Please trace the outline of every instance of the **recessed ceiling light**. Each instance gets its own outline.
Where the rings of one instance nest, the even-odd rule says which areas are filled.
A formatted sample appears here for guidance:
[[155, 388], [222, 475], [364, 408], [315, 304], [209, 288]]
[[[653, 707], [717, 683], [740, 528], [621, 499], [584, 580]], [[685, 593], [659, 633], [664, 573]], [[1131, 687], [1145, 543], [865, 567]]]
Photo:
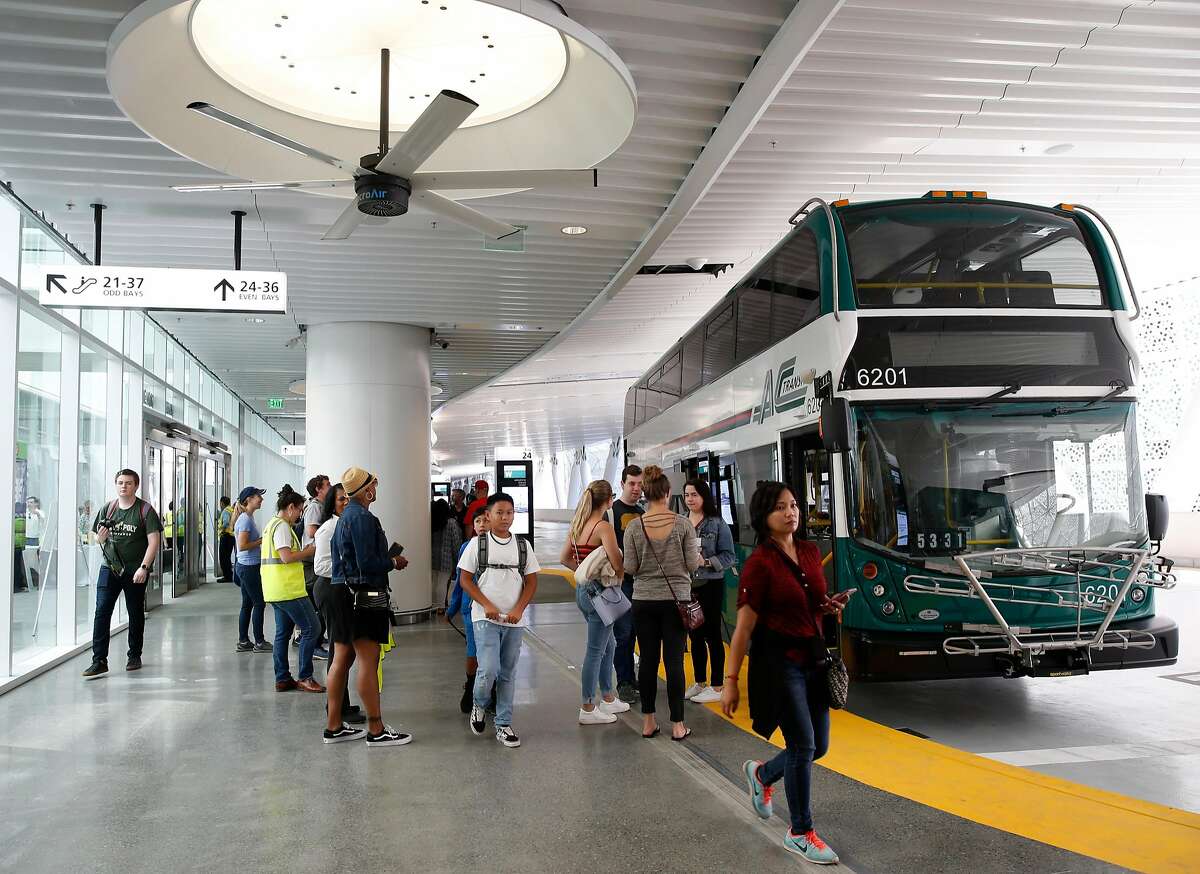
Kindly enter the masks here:
[[258, 317], [248, 317], [244, 320], [248, 323], [257, 324], [261, 324], [265, 322], [265, 319]]
[[568, 235], [581, 235], [586, 233], [588, 229], [583, 226], [566, 226], [561, 228], [561, 233]]
[[1074, 144], [1070, 143], [1061, 143], [1059, 144], [1051, 145], [1044, 150], [1044, 154], [1049, 155], [1059, 155], [1067, 153], [1074, 149]]

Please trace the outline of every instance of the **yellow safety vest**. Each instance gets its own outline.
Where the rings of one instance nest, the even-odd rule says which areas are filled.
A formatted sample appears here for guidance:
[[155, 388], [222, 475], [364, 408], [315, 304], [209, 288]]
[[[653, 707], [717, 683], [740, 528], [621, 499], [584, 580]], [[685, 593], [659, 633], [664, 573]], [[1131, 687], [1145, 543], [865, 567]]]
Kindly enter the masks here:
[[226, 507], [221, 510], [216, 518], [215, 526], [218, 534], [223, 534], [234, 535], [232, 519], [233, 515], [233, 511], [232, 507]]
[[271, 519], [263, 533], [260, 549], [261, 563], [261, 580], [264, 600], [268, 602], [280, 602], [306, 597], [303, 562], [284, 563], [274, 545], [274, 533], [277, 526], [281, 524], [286, 525], [291, 535], [292, 549], [298, 552], [300, 548], [299, 540], [290, 525], [278, 515]]
[[174, 516], [174, 512], [168, 509], [163, 516], [163, 535], [167, 538], [173, 538], [175, 535]]

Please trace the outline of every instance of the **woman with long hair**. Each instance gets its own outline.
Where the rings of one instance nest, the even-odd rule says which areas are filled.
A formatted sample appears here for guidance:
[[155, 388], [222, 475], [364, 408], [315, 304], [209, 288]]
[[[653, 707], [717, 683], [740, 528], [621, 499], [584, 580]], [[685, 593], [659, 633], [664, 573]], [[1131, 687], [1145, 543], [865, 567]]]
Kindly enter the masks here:
[[638, 672], [640, 699], [644, 719], [643, 737], [652, 738], [659, 734], [655, 712], [660, 656], [665, 664], [672, 739], [680, 742], [692, 733], [684, 723], [685, 677], [683, 663], [686, 633], [677, 605], [691, 600], [691, 576], [700, 563], [699, 541], [692, 526], [669, 508], [671, 484], [660, 466], [650, 465], [643, 470], [643, 492], [648, 502], [647, 512], [628, 524], [624, 536], [624, 570], [634, 576], [633, 613], [635, 633], [641, 655]]
[[[576, 586], [576, 602], [587, 623], [587, 644], [581, 674], [582, 702], [578, 717], [580, 725], [615, 723], [617, 713], [629, 711], [629, 704], [617, 697], [614, 670], [615, 638], [612, 625], [604, 623], [590, 599], [603, 588], [602, 580], [596, 579]], [[604, 480], [595, 480], [588, 485], [581, 497], [569, 529], [569, 536], [559, 560], [574, 571], [594, 550], [603, 549], [611, 567], [613, 585], [620, 586], [624, 572], [622, 554], [617, 544], [615, 529], [605, 516], [613, 502], [613, 490], [610, 483]], [[597, 701], [597, 686], [601, 700]]]
[[349, 725], [365, 723], [366, 718], [359, 708], [350, 704], [348, 689], [348, 675], [355, 658], [352, 637], [347, 633], [348, 615], [352, 608], [352, 603], [347, 603], [345, 587], [332, 587], [332, 539], [338, 519], [348, 503], [344, 487], [340, 482], [327, 490], [321, 505], [321, 520], [314, 538], [314, 571], [316, 578], [313, 589], [313, 597], [324, 620], [328, 636], [330, 657], [326, 674], [328, 730], [337, 738], [345, 737], [348, 730], [352, 738], [361, 735], [348, 727]]
[[[709, 483], [701, 477], [687, 480], [684, 490], [684, 502], [688, 510], [688, 517], [701, 544], [701, 564], [692, 577], [692, 594], [700, 603], [704, 616], [704, 625], [689, 632], [694, 678], [694, 683], [685, 693], [685, 698], [700, 703], [719, 702], [723, 684], [725, 653], [722, 633], [723, 623], [725, 586], [725, 571], [737, 562], [730, 528], [720, 516]], [[711, 662], [711, 676], [708, 670]]]
[[754, 731], [767, 737], [781, 727], [786, 747], [769, 762], [747, 761], [743, 765], [753, 809], [762, 819], [771, 819], [773, 786], [783, 778], [791, 822], [784, 839], [785, 849], [818, 864], [836, 864], [839, 856], [821, 840], [814, 828], [810, 799], [812, 762], [825, 754], [829, 744], [829, 713], [822, 617], [841, 613], [852, 590], [829, 597], [818, 546], [798, 536], [799, 509], [792, 491], [782, 482], [760, 483], [750, 502], [750, 522], [759, 543], [745, 564], [739, 582], [737, 624], [730, 645], [730, 666], [722, 694], [722, 710], [731, 717], [739, 705], [738, 679], [742, 661], [754, 637], [748, 682]]

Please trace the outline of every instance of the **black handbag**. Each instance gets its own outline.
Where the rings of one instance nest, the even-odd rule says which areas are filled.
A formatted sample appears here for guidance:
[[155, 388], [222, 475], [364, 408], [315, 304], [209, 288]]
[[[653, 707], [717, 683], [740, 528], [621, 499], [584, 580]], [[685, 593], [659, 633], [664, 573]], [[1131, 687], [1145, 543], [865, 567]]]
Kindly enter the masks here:
[[379, 590], [359, 589], [353, 591], [353, 605], [355, 609], [373, 611], [391, 611], [390, 589]]
[[828, 692], [829, 706], [833, 709], [843, 709], [846, 705], [848, 699], [849, 683], [849, 675], [845, 664], [838, 654], [830, 652], [826, 658], [826, 680]]

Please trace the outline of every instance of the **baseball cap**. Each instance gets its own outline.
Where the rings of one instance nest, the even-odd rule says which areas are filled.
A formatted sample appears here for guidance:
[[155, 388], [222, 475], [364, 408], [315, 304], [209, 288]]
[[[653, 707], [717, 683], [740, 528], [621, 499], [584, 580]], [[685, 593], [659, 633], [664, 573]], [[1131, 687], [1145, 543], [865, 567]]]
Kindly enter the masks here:
[[255, 495], [265, 495], [265, 489], [261, 489], [253, 486], [247, 486], [239, 493], [238, 500], [239, 503], [243, 503], [251, 497]]

